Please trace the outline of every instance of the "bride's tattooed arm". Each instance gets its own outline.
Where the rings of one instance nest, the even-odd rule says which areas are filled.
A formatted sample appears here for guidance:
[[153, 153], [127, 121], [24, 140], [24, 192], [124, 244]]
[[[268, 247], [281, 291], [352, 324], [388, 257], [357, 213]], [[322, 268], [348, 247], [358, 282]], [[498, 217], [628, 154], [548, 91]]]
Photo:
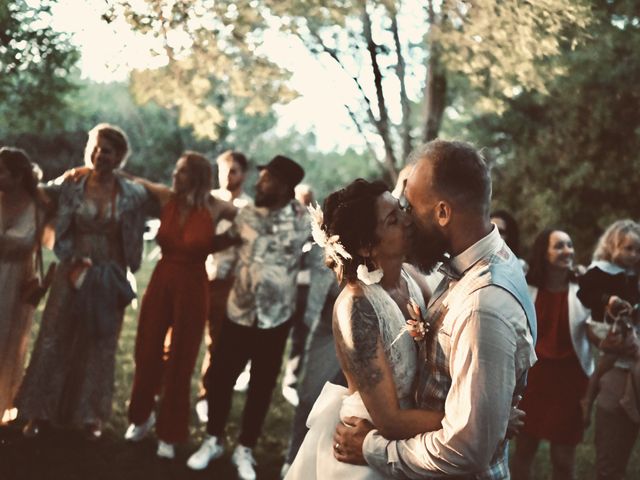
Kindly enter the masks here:
[[[346, 311], [340, 312], [346, 315], [344, 321], [349, 324], [345, 325], [341, 320], [340, 325], [348, 328], [340, 328], [337, 338], [338, 348], [342, 353], [351, 377], [355, 383], [358, 390], [363, 391], [370, 389], [378, 385], [383, 380], [383, 373], [378, 361], [380, 336], [377, 316], [370, 303], [364, 296], [352, 297], [351, 302], [347, 302]], [[349, 339], [343, 336], [349, 334]]]
[[[354, 294], [336, 304], [336, 324], [334, 328], [338, 355], [352, 390], [358, 390], [375, 426], [383, 436], [389, 439], [399, 439], [408, 438], [420, 433], [440, 428], [443, 413], [414, 409], [401, 409], [397, 395], [393, 373], [381, 339], [379, 320], [371, 304], [365, 296]], [[407, 355], [416, 353], [408, 351]]]

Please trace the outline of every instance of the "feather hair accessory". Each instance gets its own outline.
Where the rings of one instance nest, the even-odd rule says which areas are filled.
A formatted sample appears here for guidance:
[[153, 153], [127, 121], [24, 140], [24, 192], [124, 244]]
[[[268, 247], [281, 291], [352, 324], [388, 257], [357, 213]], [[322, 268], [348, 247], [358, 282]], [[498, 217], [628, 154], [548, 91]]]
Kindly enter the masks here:
[[316, 244], [317, 244], [325, 250], [326, 255], [330, 257], [335, 263], [341, 267], [343, 266], [343, 260], [351, 259], [352, 257], [340, 242], [339, 235], [328, 236], [327, 232], [323, 228], [324, 219], [323, 217], [323, 213], [319, 205], [316, 202], [316, 206], [310, 205], [307, 207], [311, 218], [311, 222], [312, 236]]

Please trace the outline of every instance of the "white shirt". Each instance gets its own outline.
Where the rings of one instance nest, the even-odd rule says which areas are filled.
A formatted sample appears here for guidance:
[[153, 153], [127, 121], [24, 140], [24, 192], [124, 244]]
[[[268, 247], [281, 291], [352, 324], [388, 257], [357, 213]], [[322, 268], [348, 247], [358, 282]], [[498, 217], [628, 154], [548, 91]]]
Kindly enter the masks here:
[[[231, 247], [224, 250], [220, 251], [208, 256], [205, 265], [209, 280], [219, 279], [220, 280], [226, 279], [232, 273], [236, 263], [238, 254], [238, 247]], [[231, 192], [225, 189], [215, 189], [210, 192], [214, 197], [224, 201], [232, 202], [233, 205], [239, 209], [253, 204], [253, 199], [244, 192], [235, 199], [231, 199]], [[231, 226], [232, 222], [226, 219], [220, 219], [216, 227], [216, 234], [221, 234], [228, 230]]]

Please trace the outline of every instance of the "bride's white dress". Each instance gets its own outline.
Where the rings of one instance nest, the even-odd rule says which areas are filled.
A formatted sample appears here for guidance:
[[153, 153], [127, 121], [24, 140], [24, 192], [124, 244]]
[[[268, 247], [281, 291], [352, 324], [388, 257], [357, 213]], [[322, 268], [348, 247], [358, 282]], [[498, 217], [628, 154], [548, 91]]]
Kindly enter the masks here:
[[[333, 437], [337, 424], [346, 417], [354, 416], [372, 420], [358, 392], [349, 394], [346, 388], [327, 382], [315, 403], [307, 419], [308, 432], [284, 480], [310, 480], [314, 479], [329, 480], [335, 479], [360, 480], [376, 480], [386, 478], [371, 467], [347, 464], [337, 461], [333, 455]], [[407, 332], [403, 333], [406, 319], [397, 305], [380, 285], [376, 284], [367, 286], [363, 284], [362, 289], [377, 315], [380, 335], [391, 368], [401, 409], [414, 407], [414, 384], [417, 367], [417, 352], [415, 342]], [[407, 282], [411, 298], [417, 302], [424, 314], [426, 309], [421, 291], [415, 281], [403, 270], [402, 274]]]

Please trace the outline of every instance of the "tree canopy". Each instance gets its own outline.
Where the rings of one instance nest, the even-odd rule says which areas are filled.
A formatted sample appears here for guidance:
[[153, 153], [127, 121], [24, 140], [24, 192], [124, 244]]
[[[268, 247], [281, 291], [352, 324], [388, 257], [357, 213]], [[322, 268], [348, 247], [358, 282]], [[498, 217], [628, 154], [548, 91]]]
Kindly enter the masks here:
[[562, 66], [554, 60], [563, 45], [576, 46], [586, 31], [590, 16], [588, 5], [581, 1], [544, 0], [536, 2], [478, 0], [474, 2], [446, 0], [408, 1], [371, 0], [324, 2], [317, 0], [189, 0], [147, 0], [136, 2], [121, 0], [112, 13], [123, 12], [135, 29], [161, 38], [168, 64], [166, 69], [134, 76], [134, 84], [143, 98], [154, 98], [162, 104], [180, 106], [182, 122], [191, 123], [204, 134], [210, 134], [226, 114], [215, 96], [226, 91], [225, 99], [244, 98], [248, 108], [268, 108], [274, 102], [287, 102], [293, 93], [286, 90], [287, 72], [270, 62], [264, 44], [267, 32], [277, 30], [301, 40], [311, 54], [337, 67], [336, 74], [343, 77], [345, 87], [355, 94], [344, 105], [370, 154], [378, 158], [387, 178], [392, 181], [417, 139], [428, 140], [438, 135], [445, 108], [455, 102], [456, 92], [447, 88], [451, 76], [464, 76], [475, 95], [465, 95], [466, 101], [474, 99], [473, 108], [501, 112], [506, 101], [523, 89], [545, 92], [545, 80], [563, 73]]
[[43, 0], [36, 6], [26, 0], [0, 1], [0, 93], [0, 133], [30, 129], [41, 130], [50, 126], [61, 120], [68, 95], [75, 90], [74, 83], [69, 79], [69, 75], [76, 63], [79, 55], [77, 49], [71, 45], [66, 34], [55, 31], [48, 25], [54, 0]]
[[[168, 180], [176, 158], [185, 149], [197, 149], [212, 158], [228, 147], [243, 150], [257, 164], [280, 152], [301, 162], [319, 198], [356, 177], [384, 177], [390, 184], [414, 144], [437, 136], [476, 141], [493, 164], [495, 206], [510, 209], [521, 223], [524, 238], [531, 240], [537, 231], [550, 224], [567, 229], [574, 237], [583, 261], [587, 258], [600, 231], [615, 218], [636, 217], [640, 204], [636, 191], [639, 185], [640, 93], [635, 80], [640, 77], [640, 6], [633, 0], [541, 0], [537, 2], [437, 0], [368, 0], [325, 2], [317, 0], [115, 0], [104, 14], [105, 22], [123, 15], [138, 32], [155, 37], [164, 68], [133, 72], [131, 81], [103, 85], [81, 79], [74, 66], [79, 55], [67, 36], [46, 26], [54, 0], [0, 3], [0, 139], [26, 148], [50, 176], [80, 161], [87, 130], [102, 120], [121, 125], [131, 136], [134, 153], [127, 169], [156, 180]], [[328, 70], [333, 81], [318, 85], [327, 101], [343, 103], [363, 147], [327, 154], [317, 150], [314, 132], [276, 132], [277, 105], [295, 98], [287, 71], [269, 57], [273, 35], [301, 45]]]
[[545, 82], [546, 96], [537, 91], [526, 91], [506, 101], [504, 114], [479, 115], [470, 122], [468, 130], [480, 144], [488, 146], [490, 155], [494, 162], [494, 198], [498, 206], [505, 207], [515, 212], [527, 237], [532, 239], [536, 232], [548, 225], [566, 229], [574, 238], [578, 253], [583, 261], [588, 261], [598, 235], [613, 221], [624, 217], [637, 218], [640, 210], [640, 197], [637, 193], [640, 180], [640, 91], [636, 79], [640, 78], [640, 9], [634, 0], [593, 2], [593, 20], [590, 27], [590, 39], [575, 49], [564, 47], [562, 67], [566, 74]]

